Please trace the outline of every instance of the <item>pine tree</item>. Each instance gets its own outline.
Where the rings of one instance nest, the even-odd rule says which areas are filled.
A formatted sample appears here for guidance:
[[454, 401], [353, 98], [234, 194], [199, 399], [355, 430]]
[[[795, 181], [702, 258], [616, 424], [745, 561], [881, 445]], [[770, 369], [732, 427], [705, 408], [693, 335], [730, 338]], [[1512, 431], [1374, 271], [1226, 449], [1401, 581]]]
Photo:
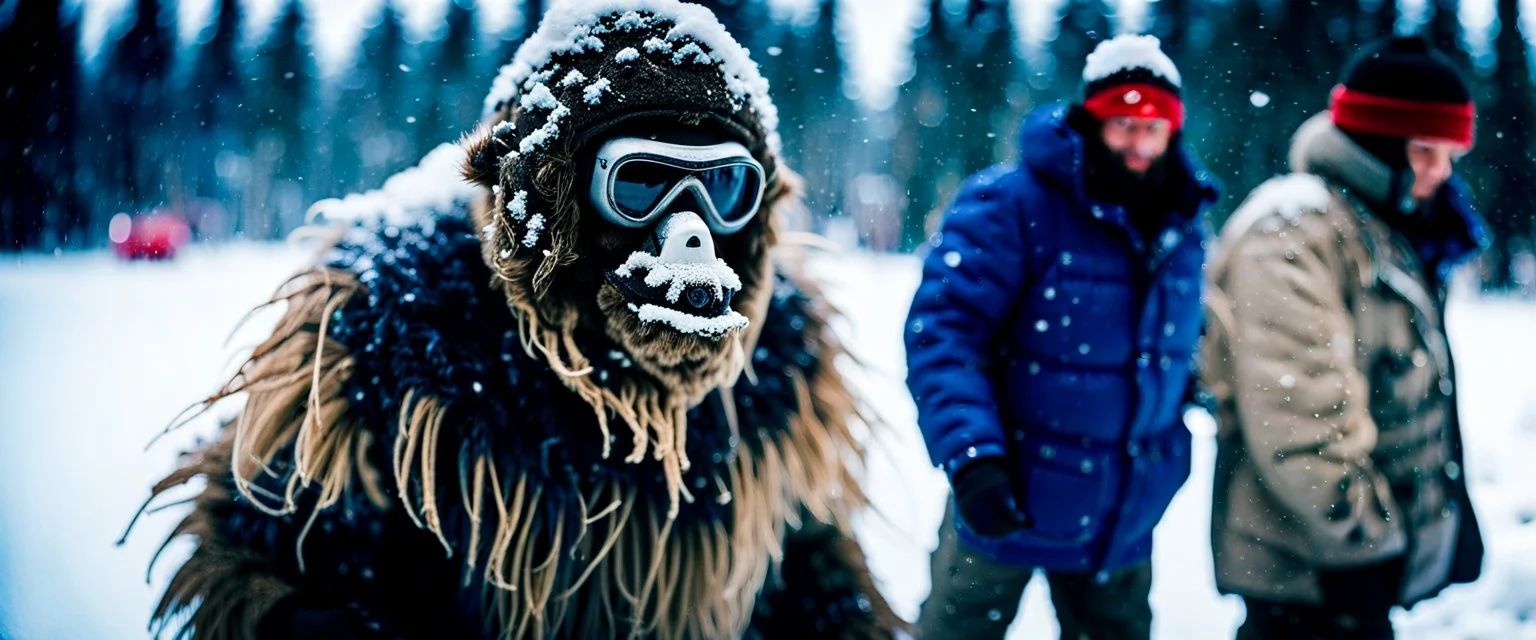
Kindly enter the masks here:
[[1434, 47], [1461, 63], [1465, 63], [1466, 57], [1461, 42], [1461, 26], [1458, 14], [1458, 0], [1430, 0], [1429, 5], [1433, 11], [1426, 29], [1426, 35]]
[[948, 140], [959, 149], [955, 173], [959, 176], [969, 175], [995, 163], [1002, 158], [1001, 150], [1008, 147], [1007, 141], [1016, 128], [1019, 111], [1010, 100], [1010, 88], [1016, 86], [1017, 70], [1012, 24], [1007, 0], [971, 0], [967, 3], [964, 27], [966, 35], [961, 48], [962, 58], [954, 73], [959, 86], [951, 99], [955, 106], [951, 111], [951, 134]]
[[368, 75], [364, 79], [364, 101], [357, 119], [357, 128], [363, 163], [363, 182], [370, 187], [378, 184], [388, 175], [417, 161], [414, 142], [406, 132], [417, 125], [418, 109], [411, 83], [417, 77], [406, 56], [406, 36], [401, 16], [391, 0], [385, 1], [378, 25], [369, 30], [362, 43], [359, 59]]
[[892, 143], [892, 172], [905, 186], [907, 201], [902, 230], [902, 246], [909, 249], [919, 246], [937, 226], [938, 216], [965, 176], [1003, 159], [1026, 104], [1027, 90], [1021, 81], [1009, 8], [1005, 0], [970, 0], [959, 6], [939, 0], [930, 0], [927, 20], [921, 25], [913, 43], [913, 77], [901, 86], [897, 111], [908, 115], [898, 119], [897, 134]]
[[813, 214], [819, 216], [833, 214], [841, 208], [841, 196], [846, 185], [851, 148], [847, 146], [854, 130], [855, 106], [844, 96], [843, 85], [846, 73], [836, 33], [836, 3], [830, 0], [821, 0], [812, 14], [785, 38], [782, 54], [773, 58], [781, 71], [770, 85], [780, 112], [780, 132], [786, 159], [804, 178], [807, 204]]
[[112, 46], [109, 60], [97, 85], [98, 97], [109, 102], [110, 153], [92, 156], [98, 178], [103, 177], [120, 195], [108, 207], [132, 212], [164, 203], [165, 193], [163, 180], [168, 144], [167, 118], [170, 110], [163, 94], [169, 76], [174, 47], [174, 12], [165, 10], [158, 0], [137, 0], [127, 30]]
[[1394, 35], [1397, 12], [1395, 0], [1357, 0], [1357, 9], [1352, 17], [1353, 41], [1362, 43]]
[[40, 247], [81, 240], [85, 222], [74, 188], [74, 158], [71, 145], [75, 121], [75, 96], [77, 85], [78, 18], [63, 15], [63, 3], [38, 1], [15, 6], [7, 24], [0, 24], [0, 46], [14, 58], [0, 68], [0, 180], [6, 184], [0, 191], [0, 251]]
[[1112, 36], [1110, 23], [1103, 0], [1069, 0], [1060, 23], [1060, 30], [1052, 47], [1054, 62], [1053, 80], [1047, 92], [1050, 100], [1071, 102], [1081, 99], [1082, 83], [1082, 74], [1088, 56], [1100, 42]]
[[[89, 210], [78, 186], [77, 178], [79, 157], [75, 143], [80, 121], [79, 99], [82, 82], [80, 47], [81, 9], [77, 8], [65, 16], [58, 30], [58, 45], [53, 55], [54, 68], [50, 75], [50, 88], [56, 102], [43, 124], [43, 131], [52, 136], [51, 142], [57, 154], [57, 167], [52, 172], [53, 204], [62, 214], [56, 217], [55, 235], [51, 242], [56, 247], [61, 245], [75, 247], [88, 246], [94, 242], [91, 234]], [[68, 11], [61, 6], [60, 11]]]
[[1479, 141], [1473, 160], [1482, 166], [1482, 187], [1477, 192], [1494, 237], [1493, 249], [1485, 255], [1484, 286], [1491, 290], [1505, 290], [1514, 286], [1510, 265], [1514, 250], [1529, 247], [1535, 228], [1531, 208], [1536, 199], [1536, 162], [1532, 156], [1534, 99], [1527, 45], [1519, 27], [1521, 14], [1519, 0], [1499, 0], [1497, 6], [1498, 32], [1494, 42], [1497, 64], [1490, 82], [1484, 83], [1485, 94], [1478, 120]]
[[[1192, 142], [1197, 153], [1222, 183], [1228, 194], [1209, 214], [1218, 227], [1254, 187], [1282, 170], [1289, 141], [1301, 121], [1326, 105], [1326, 94], [1319, 96], [1298, 85], [1287, 68], [1291, 61], [1283, 56], [1266, 57], [1253, 55], [1252, 51], [1284, 51], [1279, 13], [1267, 9], [1263, 0], [1237, 0], [1225, 10], [1213, 12], [1212, 30], [1222, 35], [1213, 39], [1209, 50], [1197, 62], [1195, 68], [1202, 69], [1199, 89], [1203, 97], [1198, 103], [1191, 101], [1183, 138]], [[1181, 71], [1187, 76], [1191, 68], [1181, 66]], [[1186, 92], [1192, 81], [1186, 77]]]
[[315, 95], [314, 80], [316, 74], [313, 54], [308, 45], [304, 11], [298, 0], [288, 0], [283, 6], [275, 23], [254, 56], [253, 75], [257, 84], [254, 94], [257, 111], [253, 119], [257, 127], [253, 144], [253, 177], [247, 202], [260, 203], [263, 216], [252, 219], [247, 231], [257, 237], [276, 238], [299, 223], [306, 197], [305, 180], [312, 166], [309, 142], [313, 129], [307, 119]]
[[422, 77], [432, 106], [424, 126], [420, 126], [422, 149], [429, 149], [442, 142], [456, 139], [474, 128], [479, 119], [481, 106], [482, 79], [478, 73], [482, 67], [475, 6], [471, 0], [449, 0], [443, 35], [438, 43], [435, 58], [425, 69]]
[[365, 76], [371, 72], [366, 61], [354, 49], [352, 57], [338, 74], [327, 84], [323, 99], [323, 126], [319, 141], [329, 152], [321, 156], [328, 165], [326, 173], [330, 180], [314, 185], [314, 198], [319, 199], [339, 196], [377, 186], [363, 182], [364, 173], [362, 155], [363, 145], [373, 131], [368, 130], [376, 120], [368, 113], [371, 104]]
[[230, 219], [226, 221], [191, 220], [194, 227], [205, 233], [215, 227], [234, 233], [243, 233], [240, 196], [244, 190], [247, 176], [243, 174], [249, 155], [244, 143], [250, 136], [243, 130], [252, 113], [247, 107], [240, 60], [240, 46], [242, 18], [240, 0], [220, 0], [215, 8], [216, 14], [206, 27], [191, 55], [193, 67], [187, 90], [195, 98], [194, 112], [196, 121], [188, 136], [183, 176], [191, 191], [197, 198], [208, 198], [220, 203]]
[[905, 115], [898, 119], [898, 131], [892, 142], [892, 174], [904, 186], [907, 201], [903, 218], [901, 247], [906, 250], [914, 249], [928, 238], [932, 216], [939, 206], [939, 181], [945, 170], [946, 144], [946, 120], [951, 108], [948, 103], [950, 84], [949, 77], [958, 61], [958, 50], [943, 0], [929, 0], [926, 20], [918, 25], [913, 41], [913, 75], [899, 89], [897, 112]]

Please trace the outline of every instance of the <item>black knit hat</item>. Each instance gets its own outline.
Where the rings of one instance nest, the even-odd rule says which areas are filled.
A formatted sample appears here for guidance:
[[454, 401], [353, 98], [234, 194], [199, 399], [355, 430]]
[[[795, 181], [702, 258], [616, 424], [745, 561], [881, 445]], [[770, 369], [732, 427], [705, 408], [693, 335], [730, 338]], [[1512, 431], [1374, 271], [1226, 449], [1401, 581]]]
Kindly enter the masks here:
[[1388, 164], [1395, 166], [1406, 163], [1401, 141], [1408, 138], [1444, 139], [1471, 145], [1475, 112], [1468, 83], [1450, 60], [1434, 49], [1420, 36], [1383, 39], [1365, 46], [1345, 67], [1340, 85], [1333, 90], [1331, 110], [1335, 124]]
[[1407, 36], [1380, 40], [1367, 45], [1345, 65], [1340, 82], [1349, 89], [1369, 94], [1418, 102], [1447, 103], [1466, 103], [1472, 99], [1468, 83], [1449, 58], [1431, 47], [1423, 37]]

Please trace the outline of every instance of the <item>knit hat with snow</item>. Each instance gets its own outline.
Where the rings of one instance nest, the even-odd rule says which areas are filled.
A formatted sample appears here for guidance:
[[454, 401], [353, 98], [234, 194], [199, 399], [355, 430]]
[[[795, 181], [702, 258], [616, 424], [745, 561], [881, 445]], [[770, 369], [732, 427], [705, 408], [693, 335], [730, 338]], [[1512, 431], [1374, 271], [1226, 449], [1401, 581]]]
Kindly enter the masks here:
[[1394, 37], [1367, 45], [1346, 65], [1341, 82], [1331, 93], [1331, 117], [1336, 126], [1389, 166], [1399, 168], [1407, 166], [1405, 138], [1424, 138], [1448, 140], [1469, 146], [1473, 143], [1475, 110], [1468, 84], [1449, 59], [1434, 49], [1421, 37]]
[[1176, 131], [1182, 127], [1184, 120], [1184, 108], [1181, 97], [1181, 77], [1175, 65], [1160, 49], [1160, 42], [1156, 37], [1147, 35], [1121, 35], [1102, 42], [1088, 55], [1083, 73], [1084, 89], [1083, 107], [1099, 120], [1125, 116], [1168, 119]]
[[770, 186], [775, 182], [778, 150], [777, 112], [768, 95], [768, 85], [747, 53], [706, 8], [674, 0], [593, 0], [558, 4], [545, 14], [536, 32], [519, 49], [512, 61], [501, 69], [484, 104], [486, 118], [509, 117], [492, 131], [499, 144], [484, 145], [480, 152], [498, 154], [499, 161], [471, 158], [470, 165], [511, 167], [514, 173], [508, 193], [498, 193], [497, 204], [511, 214], [513, 224], [528, 227], [521, 240], [529, 247], [538, 246], [541, 214], [555, 207], [562, 191], [548, 184], [551, 167], [563, 167], [569, 173], [579, 151], [608, 132], [637, 121], [713, 126], [747, 147], [765, 169]]

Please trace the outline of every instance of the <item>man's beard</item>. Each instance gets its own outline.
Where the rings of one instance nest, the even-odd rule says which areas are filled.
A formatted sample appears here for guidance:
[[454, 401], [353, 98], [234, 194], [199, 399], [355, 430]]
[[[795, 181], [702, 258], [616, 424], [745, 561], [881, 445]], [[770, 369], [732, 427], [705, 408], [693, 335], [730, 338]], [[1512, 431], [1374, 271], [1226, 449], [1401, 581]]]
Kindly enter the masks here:
[[1110, 150], [1098, 136], [1086, 136], [1087, 167], [1086, 186], [1089, 194], [1095, 198], [1124, 205], [1144, 203], [1160, 194], [1169, 174], [1167, 154], [1154, 159], [1145, 172], [1132, 171], [1126, 164], [1124, 154]]

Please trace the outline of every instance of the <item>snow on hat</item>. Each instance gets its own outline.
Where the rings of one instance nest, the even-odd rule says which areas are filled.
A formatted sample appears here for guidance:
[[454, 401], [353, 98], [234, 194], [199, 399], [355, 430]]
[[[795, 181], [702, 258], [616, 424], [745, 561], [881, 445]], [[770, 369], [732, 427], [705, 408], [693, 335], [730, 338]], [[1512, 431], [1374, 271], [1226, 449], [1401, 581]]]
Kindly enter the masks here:
[[1447, 140], [1470, 146], [1474, 137], [1475, 108], [1467, 82], [1451, 62], [1420, 37], [1394, 37], [1367, 45], [1346, 66], [1341, 83], [1332, 90], [1330, 107], [1333, 121], [1338, 128], [1350, 134], [1396, 138], [1426, 138]]
[[737, 43], [707, 8], [674, 0], [589, 0], [561, 3], [544, 15], [535, 33], [519, 49], [510, 63], [502, 67], [485, 101], [485, 116], [491, 115], [513, 100], [519, 101], [521, 121], [538, 120], [539, 125], [520, 137], [520, 153], [550, 147], [567, 132], [582, 133], [583, 125], [598, 119], [617, 119], [638, 111], [707, 111], [734, 124], [777, 148], [777, 112], [768, 95], [768, 84], [746, 50]]
[[1121, 35], [1102, 42], [1087, 57], [1083, 73], [1084, 89], [1084, 107], [1098, 119], [1129, 116], [1168, 119], [1176, 130], [1183, 126], [1184, 112], [1181, 96], [1181, 77], [1175, 65], [1160, 49], [1160, 41], [1151, 35]]

